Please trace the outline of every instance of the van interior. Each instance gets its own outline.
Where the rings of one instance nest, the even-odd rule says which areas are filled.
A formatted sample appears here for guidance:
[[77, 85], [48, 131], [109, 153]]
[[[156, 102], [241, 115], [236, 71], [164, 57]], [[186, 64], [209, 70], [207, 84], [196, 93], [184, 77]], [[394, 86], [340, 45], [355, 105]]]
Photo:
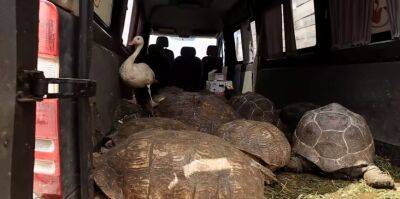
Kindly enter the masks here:
[[[205, 88], [208, 73], [218, 64], [217, 71], [224, 74], [226, 79], [233, 82], [233, 90], [225, 93], [226, 98], [246, 92], [256, 92], [273, 101], [278, 109], [297, 102], [311, 102], [322, 106], [334, 102], [341, 104], [365, 117], [372, 132], [375, 143], [376, 154], [387, 158], [392, 165], [400, 166], [400, 42], [400, 6], [397, 0], [352, 1], [334, 0], [131, 0], [96, 0], [92, 1], [78, 0], [35, 0], [23, 1], [11, 0], [0, 2], [0, 11], [5, 14], [3, 25], [11, 27], [0, 30], [0, 38], [14, 38], [2, 44], [11, 47], [17, 54], [4, 54], [5, 50], [0, 50], [0, 58], [3, 64], [11, 57], [15, 57], [6, 71], [34, 70], [30, 67], [38, 65], [38, 25], [42, 19], [38, 7], [43, 3], [52, 3], [57, 14], [52, 20], [57, 21], [57, 40], [59, 48], [59, 78], [75, 78], [88, 79], [96, 83], [96, 94], [91, 97], [67, 99], [60, 98], [58, 102], [60, 175], [61, 198], [90, 198], [94, 188], [90, 173], [92, 166], [91, 155], [104, 144], [103, 138], [112, 132], [115, 123], [114, 114], [123, 99], [132, 100], [132, 89], [120, 79], [119, 66], [136, 50], [129, 44], [135, 36], [142, 36], [146, 44], [137, 59], [152, 64], [170, 64], [176, 71], [162, 70], [155, 71], [159, 81], [169, 85], [171, 81], [188, 91], [199, 91]], [[15, 100], [15, 91], [13, 97], [1, 99], [13, 101], [10, 113], [4, 108], [1, 112], [16, 115], [10, 119], [14, 125], [8, 125], [8, 120], [3, 120], [0, 130], [8, 128], [9, 136], [14, 144], [4, 158], [12, 178], [1, 183], [8, 192], [7, 198], [29, 198], [33, 193], [33, 166], [39, 167], [47, 164], [33, 161], [35, 122], [35, 105]], [[161, 51], [169, 56], [166, 60], [149, 54]], [[26, 191], [20, 191], [15, 187], [22, 184]], [[70, 89], [61, 85], [60, 93]], [[16, 71], [9, 78], [16, 80]], [[4, 93], [0, 91], [0, 96], [9, 96]], [[8, 117], [1, 114], [1, 120]], [[32, 165], [26, 167], [16, 165]], [[16, 149], [21, 146], [24, 150]]]

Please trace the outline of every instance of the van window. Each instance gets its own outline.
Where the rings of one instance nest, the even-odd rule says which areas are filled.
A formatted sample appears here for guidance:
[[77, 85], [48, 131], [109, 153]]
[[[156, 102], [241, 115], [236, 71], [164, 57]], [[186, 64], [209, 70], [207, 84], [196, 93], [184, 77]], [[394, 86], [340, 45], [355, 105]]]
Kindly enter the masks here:
[[316, 36], [315, 15], [314, 0], [292, 0], [293, 17], [295, 36], [297, 49], [301, 49], [314, 46], [316, 45]]
[[225, 66], [225, 58], [226, 60], [225, 53], [225, 43], [223, 40], [222, 45], [220, 49], [220, 57], [222, 58], [223, 62], [223, 66]]
[[389, 11], [388, 5], [386, 0], [377, 0], [373, 2], [373, 7], [371, 21], [371, 43], [384, 41], [391, 40], [391, 25]]
[[95, 0], [93, 1], [94, 7], [94, 11], [99, 18], [101, 19], [104, 24], [108, 27], [111, 25], [111, 21], [113, 4], [113, 0]]
[[157, 37], [160, 36], [166, 36], [169, 40], [169, 45], [168, 49], [173, 51], [175, 56], [175, 58], [179, 56], [180, 56], [182, 47], [194, 47], [196, 50], [196, 56], [200, 58], [201, 59], [206, 56], [207, 56], [207, 50], [208, 46], [213, 45], [217, 45], [217, 39], [213, 37], [193, 37], [185, 38], [177, 36], [172, 36], [160, 35], [152, 34], [151, 36], [150, 34], [149, 44], [156, 44]]
[[252, 21], [250, 24], [250, 25], [252, 40], [251, 45], [252, 43], [250, 50], [250, 62], [254, 62], [255, 59], [257, 55], [257, 51], [258, 47], [257, 42], [257, 36], [256, 25], [255, 21]]
[[243, 61], [244, 58], [243, 53], [242, 40], [241, 31], [240, 29], [234, 32], [234, 34], [235, 47], [236, 53], [237, 61]]
[[128, 0], [127, 8], [125, 18], [123, 31], [122, 35], [123, 45], [126, 46], [127, 46], [129, 37], [129, 32], [131, 28], [130, 28], [132, 23], [131, 23], [133, 12], [133, 10], [134, 0]]
[[284, 6], [282, 3], [281, 5], [282, 21], [282, 37], [283, 47], [282, 45], [283, 49], [282, 52], [286, 52], [286, 47], [285, 32], [285, 27], [284, 12]]

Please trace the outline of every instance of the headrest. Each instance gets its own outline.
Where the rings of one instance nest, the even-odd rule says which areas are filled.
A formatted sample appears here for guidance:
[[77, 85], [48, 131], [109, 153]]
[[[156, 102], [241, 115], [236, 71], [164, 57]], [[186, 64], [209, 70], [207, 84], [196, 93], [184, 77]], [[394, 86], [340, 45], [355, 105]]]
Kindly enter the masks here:
[[181, 56], [188, 57], [192, 57], [196, 56], [196, 52], [195, 48], [191, 47], [183, 47], [181, 50]]
[[160, 45], [161, 47], [165, 48], [169, 47], [169, 42], [168, 38], [164, 36], [161, 36], [157, 38], [156, 44]]
[[211, 45], [212, 46], [208, 46], [207, 51], [207, 55], [213, 57], [218, 57], [218, 50], [219, 50], [217, 46]]
[[153, 45], [149, 45], [148, 48], [148, 54], [151, 55], [161, 54], [162, 47], [160, 45], [156, 44], [151, 44]]

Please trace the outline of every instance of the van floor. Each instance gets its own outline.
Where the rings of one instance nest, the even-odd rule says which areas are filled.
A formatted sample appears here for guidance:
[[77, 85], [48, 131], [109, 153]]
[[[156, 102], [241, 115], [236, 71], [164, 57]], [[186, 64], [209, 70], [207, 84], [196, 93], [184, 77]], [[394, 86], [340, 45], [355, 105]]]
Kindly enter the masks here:
[[390, 163], [387, 159], [377, 156], [375, 164], [384, 171], [390, 173], [396, 182], [396, 190], [375, 189], [368, 186], [362, 179], [348, 180], [326, 178], [312, 174], [300, 173], [301, 174], [296, 173], [282, 172], [277, 174], [279, 183], [272, 186], [266, 186], [265, 191], [265, 197], [269, 199], [290, 199], [294, 198], [303, 199], [371, 199], [375, 198], [382, 199], [400, 199], [400, 168], [392, 165]]

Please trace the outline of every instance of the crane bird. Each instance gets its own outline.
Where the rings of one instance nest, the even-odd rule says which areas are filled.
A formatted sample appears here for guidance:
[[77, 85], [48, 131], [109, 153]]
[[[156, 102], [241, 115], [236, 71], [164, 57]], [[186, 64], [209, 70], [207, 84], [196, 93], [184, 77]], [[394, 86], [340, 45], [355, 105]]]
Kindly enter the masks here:
[[143, 63], [134, 63], [137, 57], [142, 49], [144, 45], [144, 39], [140, 36], [136, 36], [128, 45], [134, 45], [136, 48], [133, 54], [126, 59], [121, 66], [119, 72], [121, 77], [124, 82], [135, 89], [148, 87], [147, 88], [150, 97], [152, 107], [156, 105], [152, 98], [151, 91], [151, 85], [156, 82], [155, 77], [155, 73], [147, 64]]

